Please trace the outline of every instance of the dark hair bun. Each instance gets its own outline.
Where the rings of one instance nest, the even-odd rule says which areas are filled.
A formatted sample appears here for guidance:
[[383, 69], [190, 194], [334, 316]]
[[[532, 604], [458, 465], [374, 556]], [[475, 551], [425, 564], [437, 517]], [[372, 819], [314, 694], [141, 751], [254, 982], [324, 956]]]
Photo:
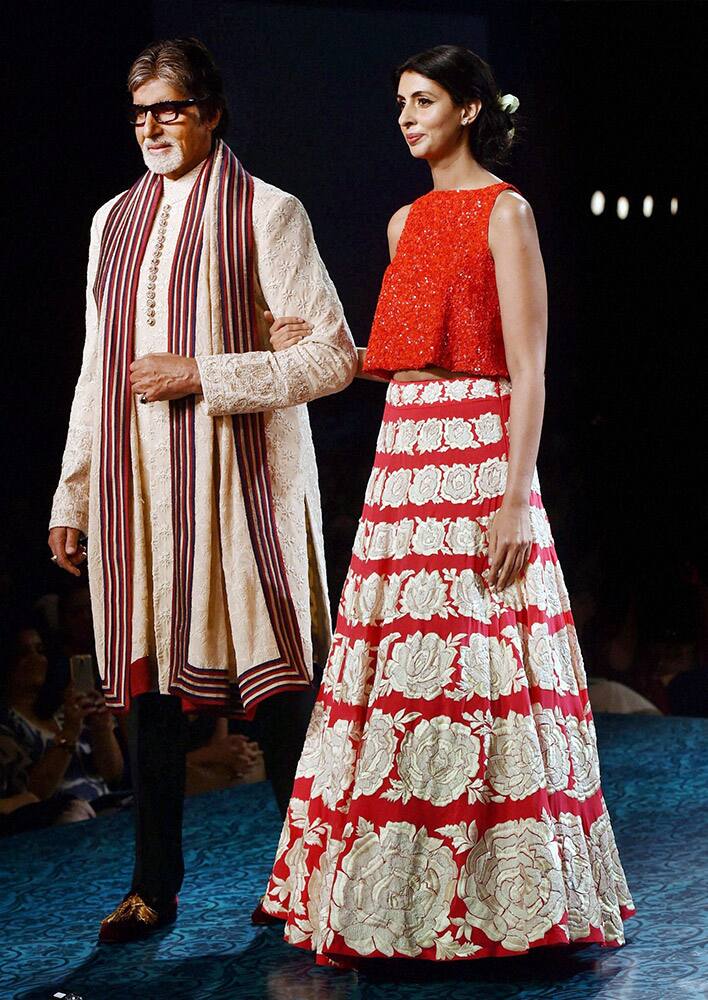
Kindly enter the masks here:
[[515, 112], [502, 107], [499, 101], [499, 92], [491, 69], [487, 63], [473, 52], [461, 46], [442, 44], [411, 57], [396, 69], [393, 80], [397, 86], [404, 71], [412, 71], [436, 82], [448, 92], [454, 104], [462, 106], [474, 100], [481, 100], [481, 109], [469, 131], [471, 149], [477, 161], [485, 168], [505, 161], [514, 142], [516, 129]]

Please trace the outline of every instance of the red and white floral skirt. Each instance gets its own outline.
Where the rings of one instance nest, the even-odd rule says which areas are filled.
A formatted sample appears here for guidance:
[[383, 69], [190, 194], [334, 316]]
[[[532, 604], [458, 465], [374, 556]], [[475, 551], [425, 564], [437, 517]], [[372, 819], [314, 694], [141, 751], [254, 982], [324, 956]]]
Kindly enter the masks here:
[[583, 667], [565, 586], [535, 476], [531, 496], [532, 555], [522, 579], [498, 593], [488, 583], [488, 531], [503, 498], [507, 469], [510, 386], [506, 380], [469, 379], [390, 384], [375, 459], [338, 616], [337, 628], [297, 773], [294, 790], [262, 909], [285, 920], [285, 939], [316, 952], [320, 962], [382, 956], [448, 960], [519, 954], [534, 946], [575, 942], [624, 943], [623, 920], [634, 912], [601, 790], [595, 734]]

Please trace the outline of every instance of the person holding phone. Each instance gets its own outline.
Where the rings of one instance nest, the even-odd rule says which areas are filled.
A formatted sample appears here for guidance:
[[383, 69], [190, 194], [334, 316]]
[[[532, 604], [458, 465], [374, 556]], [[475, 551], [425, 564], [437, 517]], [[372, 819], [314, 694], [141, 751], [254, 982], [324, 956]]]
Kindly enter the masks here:
[[111, 787], [120, 784], [124, 771], [124, 758], [115, 733], [115, 722], [101, 694], [95, 689], [78, 691], [71, 680], [64, 690], [58, 707], [52, 708], [42, 696], [46, 689], [48, 662], [43, 641], [32, 623], [23, 622], [12, 630], [3, 646], [2, 695], [0, 702], [0, 766], [3, 772], [3, 788], [6, 795], [29, 793], [42, 802], [60, 794], [71, 796], [77, 804], [71, 808], [75, 818], [93, 818], [95, 813], [90, 803], [111, 793]]

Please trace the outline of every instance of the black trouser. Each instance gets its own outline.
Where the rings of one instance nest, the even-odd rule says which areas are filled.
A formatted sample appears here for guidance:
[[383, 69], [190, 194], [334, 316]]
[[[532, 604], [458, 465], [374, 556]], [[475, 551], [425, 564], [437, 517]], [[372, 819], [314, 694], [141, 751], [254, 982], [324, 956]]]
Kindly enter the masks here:
[[[184, 874], [182, 846], [182, 825], [187, 737], [187, 725], [179, 697], [147, 692], [134, 699], [129, 718], [128, 738], [135, 803], [136, 858], [132, 886], [145, 899], [159, 902], [171, 900], [181, 887]], [[271, 783], [281, 816], [285, 817], [293, 785], [296, 769], [316, 695], [315, 687], [271, 696], [259, 705], [250, 730], [263, 751], [266, 773]]]

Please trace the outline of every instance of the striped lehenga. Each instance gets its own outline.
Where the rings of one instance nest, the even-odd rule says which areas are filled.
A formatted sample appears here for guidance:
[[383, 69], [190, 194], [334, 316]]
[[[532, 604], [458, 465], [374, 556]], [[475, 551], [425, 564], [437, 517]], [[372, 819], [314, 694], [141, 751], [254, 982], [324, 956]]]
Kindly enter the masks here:
[[531, 497], [532, 553], [523, 577], [500, 593], [488, 585], [488, 531], [503, 496], [507, 469], [510, 385], [504, 380], [469, 378], [390, 384], [374, 464], [340, 606], [336, 632], [297, 773], [294, 790], [262, 909], [285, 920], [285, 939], [317, 953], [319, 963], [385, 956], [446, 960], [518, 954], [534, 946], [578, 942], [623, 943], [623, 920], [634, 912], [601, 790], [595, 734], [584, 672], [562, 575], [535, 476]]

